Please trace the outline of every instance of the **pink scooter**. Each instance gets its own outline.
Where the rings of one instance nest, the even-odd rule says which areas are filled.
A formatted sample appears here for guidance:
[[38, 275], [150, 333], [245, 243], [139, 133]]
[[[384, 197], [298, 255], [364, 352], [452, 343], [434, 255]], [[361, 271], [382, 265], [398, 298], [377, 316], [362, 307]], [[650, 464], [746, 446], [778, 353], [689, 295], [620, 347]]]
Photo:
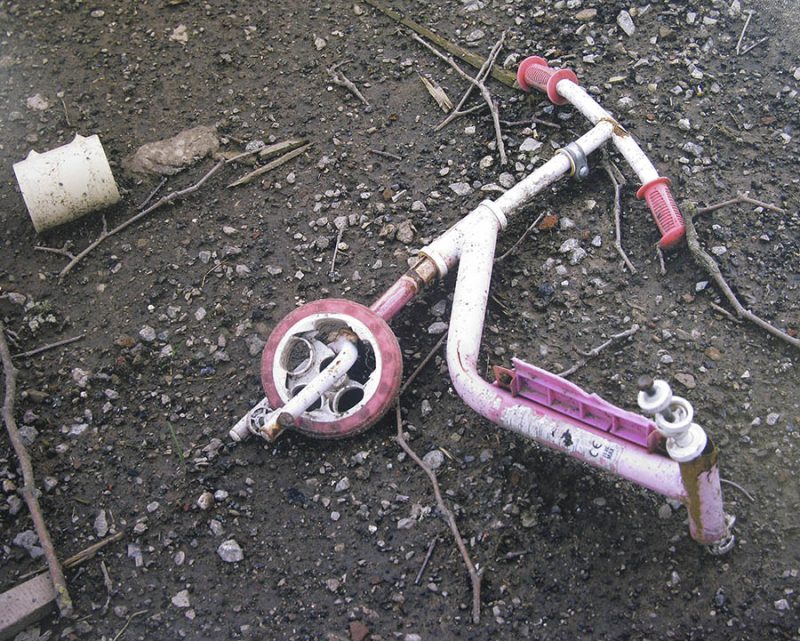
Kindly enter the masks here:
[[455, 391], [473, 410], [496, 424], [687, 505], [691, 537], [721, 555], [734, 547], [733, 518], [724, 513], [718, 465], [718, 450], [693, 419], [693, 409], [687, 400], [673, 395], [666, 381], [641, 379], [638, 405], [652, 420], [620, 408], [558, 376], [514, 358], [511, 368], [495, 367], [495, 381], [485, 381], [478, 372], [478, 359], [498, 232], [506, 227], [507, 219], [546, 187], [565, 175], [587, 177], [589, 155], [610, 139], [643, 184], [636, 195], [645, 200], [662, 235], [659, 246], [670, 249], [684, 236], [684, 222], [669, 189], [669, 179], [662, 178], [631, 135], [580, 86], [572, 70], [551, 68], [543, 58], [529, 57], [520, 64], [516, 80], [524, 90], [540, 89], [556, 104], [571, 103], [594, 125], [586, 134], [562, 148], [552, 158], [494, 201], [484, 200], [473, 211], [420, 251], [418, 261], [369, 307], [348, 300], [326, 299], [309, 303], [292, 311], [274, 327], [262, 354], [261, 376], [266, 397], [237, 422], [229, 434], [237, 442], [254, 433], [272, 442], [285, 428], [318, 438], [340, 438], [360, 433], [378, 421], [396, 401], [402, 377], [402, 356], [397, 339], [387, 324], [423, 287], [458, 267], [447, 345], [447, 363]]

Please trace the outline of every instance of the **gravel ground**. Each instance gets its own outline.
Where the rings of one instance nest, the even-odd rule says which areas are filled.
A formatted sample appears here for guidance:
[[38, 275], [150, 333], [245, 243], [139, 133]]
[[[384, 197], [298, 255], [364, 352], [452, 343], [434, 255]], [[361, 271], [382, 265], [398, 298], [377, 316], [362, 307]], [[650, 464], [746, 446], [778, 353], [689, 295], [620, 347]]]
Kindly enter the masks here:
[[[588, 127], [579, 113], [493, 82], [510, 163], [501, 166], [490, 117], [480, 110], [434, 132], [444, 115], [420, 82], [419, 73], [437, 81], [455, 102], [467, 86], [462, 79], [366, 2], [33, 1], [0, 3], [0, 243], [0, 313], [17, 352], [85, 332], [82, 341], [19, 360], [17, 419], [29, 443], [46, 518], [60, 555], [67, 558], [108, 533], [124, 532], [124, 539], [66, 575], [77, 612], [74, 619], [45, 618], [38, 627], [54, 639], [548, 639], [800, 640], [797, 350], [717, 310], [729, 304], [684, 247], [667, 255], [664, 275], [653, 248], [659, 236], [629, 174], [622, 190], [622, 241], [637, 274], [627, 271], [614, 247], [613, 188], [597, 157], [587, 181], [562, 183], [509, 222], [498, 251], [509, 249], [539, 213], [550, 217], [495, 269], [481, 363], [508, 365], [514, 356], [556, 372], [572, 366], [584, 351], [637, 323], [641, 331], [590, 360], [570, 380], [626, 408], [635, 409], [636, 379], [646, 373], [666, 378], [694, 404], [698, 420], [720, 447], [722, 476], [745, 489], [723, 485], [727, 509], [737, 516], [737, 547], [726, 558], [713, 557], [688, 537], [685, 509], [485, 423], [456, 397], [438, 355], [402, 398], [410, 445], [441, 460], [440, 483], [483, 578], [481, 623], [470, 622], [470, 582], [424, 475], [398, 448], [391, 415], [357, 438], [324, 442], [289, 433], [274, 443], [230, 444], [226, 431], [260, 397], [259, 354], [274, 325], [300, 303], [337, 296], [369, 304], [402, 273], [417, 250], [478, 204], [519, 180]], [[697, 217], [700, 237], [745, 306], [796, 337], [800, 264], [798, 200], [798, 19], [793, 2], [669, 2], [468, 0], [433, 3], [393, 0], [393, 6], [481, 56], [507, 31], [499, 61], [513, 70], [521, 58], [535, 53], [576, 71], [582, 83], [642, 142], [683, 203], [716, 203], [741, 192], [783, 208], [783, 213], [742, 203]], [[103, 230], [97, 215], [36, 236], [11, 169], [31, 148], [41, 152], [70, 141], [75, 133], [100, 134], [124, 198], [106, 212], [110, 226], [122, 223], [161, 181], [127, 173], [121, 161], [142, 145], [199, 125], [217, 125], [223, 154], [301, 136], [314, 144], [297, 158], [245, 186], [225, 187], [252, 167], [243, 162], [227, 165], [194, 194], [158, 210], [98, 247], [60, 282], [64, 256], [34, 250], [35, 246], [81, 250]], [[15, 492], [22, 480], [6, 440], [0, 452], [0, 590], [8, 589], [40, 564], [30, 518]], [[410, 373], [430, 350], [447, 321], [454, 279], [432, 286], [392, 323]], [[214, 165], [208, 158], [170, 178], [160, 194], [191, 185]], [[331, 81], [326, 69], [339, 62], [371, 106]], [[415, 579], [433, 539], [438, 541], [418, 585]], [[101, 560], [112, 582], [105, 588]]]

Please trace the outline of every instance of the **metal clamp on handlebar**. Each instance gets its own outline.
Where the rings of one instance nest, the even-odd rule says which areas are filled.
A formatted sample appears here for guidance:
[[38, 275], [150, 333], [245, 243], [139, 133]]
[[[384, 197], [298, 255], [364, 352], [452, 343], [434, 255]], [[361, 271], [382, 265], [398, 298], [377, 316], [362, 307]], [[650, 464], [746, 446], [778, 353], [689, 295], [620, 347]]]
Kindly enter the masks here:
[[572, 142], [567, 145], [559, 149], [556, 153], [562, 153], [569, 159], [571, 168], [570, 173], [571, 176], [576, 176], [579, 180], [583, 180], [588, 177], [589, 171], [589, 167], [587, 157], [582, 148], [576, 142]]

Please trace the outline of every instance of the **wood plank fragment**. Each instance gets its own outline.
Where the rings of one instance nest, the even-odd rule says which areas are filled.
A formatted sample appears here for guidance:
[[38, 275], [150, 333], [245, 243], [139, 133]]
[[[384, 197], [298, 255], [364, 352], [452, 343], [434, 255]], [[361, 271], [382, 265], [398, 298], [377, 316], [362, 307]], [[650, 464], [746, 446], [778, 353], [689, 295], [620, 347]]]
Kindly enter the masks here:
[[10, 639], [30, 625], [43, 618], [55, 609], [55, 592], [49, 575], [45, 573], [37, 576], [0, 594], [0, 641]]

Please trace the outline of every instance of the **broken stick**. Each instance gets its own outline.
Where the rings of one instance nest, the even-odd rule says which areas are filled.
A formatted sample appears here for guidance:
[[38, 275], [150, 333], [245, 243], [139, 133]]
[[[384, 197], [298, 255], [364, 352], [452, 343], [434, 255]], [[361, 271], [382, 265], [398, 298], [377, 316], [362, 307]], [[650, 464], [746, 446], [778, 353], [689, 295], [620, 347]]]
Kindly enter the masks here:
[[696, 229], [693, 223], [693, 215], [698, 211], [693, 203], [687, 206], [688, 215], [684, 216], [687, 245], [696, 262], [706, 270], [716, 283], [735, 311], [738, 317], [745, 319], [760, 327], [772, 335], [786, 342], [796, 348], [800, 349], [800, 341], [762, 319], [742, 305], [728, 284], [715, 260], [701, 248]]
[[408, 444], [403, 433], [400, 405], [398, 400], [396, 407], [397, 441], [406, 453], [426, 474], [431, 482], [438, 509], [444, 516], [454, 538], [459, 551], [467, 568], [471, 580], [473, 597], [472, 617], [473, 623], [478, 624], [480, 620], [480, 605], [481, 573], [477, 570], [470, 557], [451, 510], [444, 503], [436, 474], [416, 453]]
[[575, 363], [573, 366], [559, 373], [558, 376], [562, 377], [566, 377], [572, 374], [585, 365], [587, 361], [597, 356], [605, 349], [614, 343], [629, 337], [636, 333], [641, 327], [637, 324], [633, 324], [628, 330], [612, 335], [609, 339], [587, 352], [583, 352], [576, 350], [583, 358]]
[[347, 62], [341, 62], [334, 65], [326, 70], [333, 83], [337, 85], [345, 88], [362, 102], [367, 107], [371, 107], [370, 103], [364, 96], [355, 84], [346, 77], [343, 72], [339, 71], [338, 68]]
[[10, 352], [5, 337], [5, 324], [0, 320], [0, 358], [2, 362], [5, 381], [5, 395], [2, 413], [9, 437], [21, 467], [24, 485], [19, 491], [28, 506], [35, 529], [46, 558], [50, 575], [53, 585], [60, 614], [64, 617], [72, 615], [73, 607], [61, 566], [47, 528], [38, 500], [38, 491], [36, 490], [33, 469], [30, 457], [19, 433], [14, 416], [17, 371], [13, 364]]
[[614, 211], [615, 237], [614, 246], [632, 275], [638, 272], [632, 264], [622, 246], [621, 237], [621, 186], [624, 180], [619, 180], [615, 172], [615, 168], [607, 158], [603, 164], [605, 170], [613, 184], [614, 188]]
[[[422, 37], [426, 38], [452, 55], [479, 70], [485, 61], [480, 56], [465, 49], [451, 42], [439, 35], [388, 7], [378, 0], [364, 0], [371, 6], [377, 9], [396, 22], [410, 29]], [[512, 88], [516, 87], [516, 75], [512, 72], [493, 64], [491, 75], [500, 82]]]
[[109, 231], [107, 227], [105, 216], [103, 218], [103, 230], [97, 238], [78, 254], [73, 254], [67, 250], [40, 246], [34, 247], [35, 250], [61, 254], [70, 259], [68, 264], [62, 269], [58, 277], [62, 281], [66, 275], [92, 251], [109, 237], [120, 232], [155, 210], [180, 198], [196, 191], [210, 178], [225, 165], [225, 161], [221, 160], [199, 180], [195, 184], [181, 190], [171, 192], [153, 204]]
[[[411, 38], [424, 46], [435, 55], [447, 63], [463, 78], [469, 82], [480, 91], [481, 95], [489, 108], [492, 116], [495, 132], [496, 142], [501, 164], [504, 165], [508, 162], [502, 137], [502, 131], [500, 126], [498, 109], [494, 102], [492, 95], [488, 90], [483, 81], [472, 77], [461, 69], [451, 56], [446, 56], [420, 37], [415, 34]], [[504, 31], [500, 39], [493, 49], [494, 55], [496, 56], [503, 44], [505, 37]]]
[[282, 165], [305, 152], [313, 143], [307, 143], [300, 147], [291, 151], [276, 159], [252, 171], [233, 182], [227, 186], [230, 188], [249, 183], [254, 179]]

